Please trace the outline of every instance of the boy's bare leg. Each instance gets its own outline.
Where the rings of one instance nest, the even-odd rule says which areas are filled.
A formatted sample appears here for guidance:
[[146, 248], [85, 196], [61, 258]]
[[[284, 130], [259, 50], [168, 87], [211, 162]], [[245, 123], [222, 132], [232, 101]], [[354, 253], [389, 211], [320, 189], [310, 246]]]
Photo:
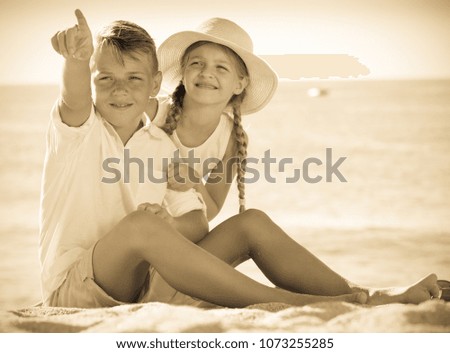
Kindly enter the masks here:
[[218, 258], [186, 239], [159, 217], [144, 211], [136, 211], [126, 217], [108, 234], [97, 243], [93, 256], [93, 264], [95, 280], [106, 292], [116, 299], [126, 302], [132, 302], [136, 297], [147, 274], [148, 265], [151, 264], [170, 285], [181, 292], [218, 305], [233, 307], [241, 307], [253, 304], [267, 302], [281, 302], [293, 305], [301, 305], [321, 301], [334, 301], [338, 300], [352, 302], [364, 303], [368, 297], [363, 293], [355, 293], [335, 297], [306, 295], [295, 293], [279, 288], [274, 288], [263, 285], [244, 275]]
[[386, 289], [376, 289], [358, 288], [335, 272], [307, 250], [292, 239], [267, 216], [262, 212], [255, 210], [249, 210], [244, 213], [230, 218], [211, 231], [199, 244], [204, 249], [230, 264], [237, 265], [249, 258], [253, 259], [269, 280], [276, 285], [287, 290], [314, 295], [324, 295], [329, 296], [346, 294], [363, 290], [366, 294], [370, 295], [369, 302], [375, 305], [394, 302], [417, 303], [438, 296], [439, 290], [437, 286], [435, 275], [430, 275], [409, 287]]

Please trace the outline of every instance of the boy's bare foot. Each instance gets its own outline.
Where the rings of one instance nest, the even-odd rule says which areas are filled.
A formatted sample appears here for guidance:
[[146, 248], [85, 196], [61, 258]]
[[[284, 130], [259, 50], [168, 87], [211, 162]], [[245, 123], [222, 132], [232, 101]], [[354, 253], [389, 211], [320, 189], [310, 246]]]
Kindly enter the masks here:
[[349, 294], [334, 296], [307, 295], [303, 294], [289, 293], [294, 295], [294, 298], [291, 298], [288, 302], [293, 305], [300, 306], [321, 302], [345, 302], [359, 304], [366, 304], [368, 297], [365, 292], [361, 291], [362, 292], [356, 292]]
[[372, 305], [380, 305], [392, 303], [414, 304], [418, 304], [427, 300], [439, 297], [440, 290], [437, 284], [437, 276], [434, 274], [430, 274], [411, 286], [407, 287], [400, 287], [381, 289], [377, 289], [369, 292], [369, 296], [367, 304]]
[[331, 302], [332, 301], [341, 301], [358, 304], [366, 304], [368, 300], [368, 296], [365, 292], [361, 291], [362, 292], [357, 292], [349, 294], [336, 296], [334, 297], [329, 297]]

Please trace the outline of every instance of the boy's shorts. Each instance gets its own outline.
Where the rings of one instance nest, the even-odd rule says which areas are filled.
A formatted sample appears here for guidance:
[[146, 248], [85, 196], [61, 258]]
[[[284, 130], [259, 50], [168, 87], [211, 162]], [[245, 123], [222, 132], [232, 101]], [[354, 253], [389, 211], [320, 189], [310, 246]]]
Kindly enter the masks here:
[[[88, 249], [84, 254], [70, 269], [65, 280], [62, 284], [51, 296], [48, 303], [49, 306], [64, 307], [91, 308], [109, 307], [131, 303], [119, 301], [109, 295], [95, 282], [92, 262], [92, 258], [95, 245]], [[176, 290], [165, 281], [154, 268], [150, 267], [149, 272], [138, 297], [135, 303], [156, 302], [162, 302], [175, 305], [187, 305], [206, 308], [217, 307], [214, 305], [200, 300], [184, 294]]]

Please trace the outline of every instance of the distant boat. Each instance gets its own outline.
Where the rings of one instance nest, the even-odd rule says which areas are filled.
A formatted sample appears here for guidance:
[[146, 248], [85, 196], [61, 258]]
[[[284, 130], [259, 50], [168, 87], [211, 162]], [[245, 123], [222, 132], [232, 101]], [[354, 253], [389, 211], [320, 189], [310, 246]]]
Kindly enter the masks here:
[[316, 87], [312, 87], [307, 90], [307, 95], [312, 98], [321, 97], [327, 94], [327, 90], [326, 90], [322, 88]]

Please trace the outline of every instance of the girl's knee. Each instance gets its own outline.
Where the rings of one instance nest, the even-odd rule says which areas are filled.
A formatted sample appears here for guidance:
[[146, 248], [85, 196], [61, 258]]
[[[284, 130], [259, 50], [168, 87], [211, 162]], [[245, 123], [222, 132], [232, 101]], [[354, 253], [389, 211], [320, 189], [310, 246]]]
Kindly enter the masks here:
[[269, 222], [271, 221], [268, 215], [264, 212], [260, 210], [256, 209], [248, 209], [241, 214], [247, 221], [264, 222]]
[[240, 225], [242, 227], [246, 230], [250, 230], [252, 231], [256, 229], [260, 229], [266, 226], [272, 222], [268, 215], [262, 211], [257, 209], [249, 209], [236, 216], [236, 219]]

